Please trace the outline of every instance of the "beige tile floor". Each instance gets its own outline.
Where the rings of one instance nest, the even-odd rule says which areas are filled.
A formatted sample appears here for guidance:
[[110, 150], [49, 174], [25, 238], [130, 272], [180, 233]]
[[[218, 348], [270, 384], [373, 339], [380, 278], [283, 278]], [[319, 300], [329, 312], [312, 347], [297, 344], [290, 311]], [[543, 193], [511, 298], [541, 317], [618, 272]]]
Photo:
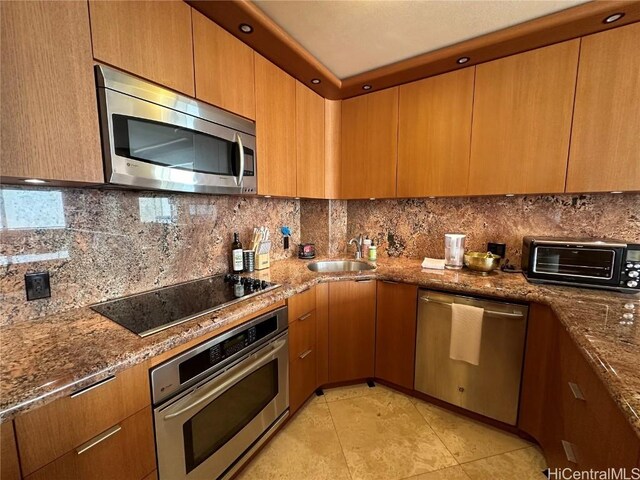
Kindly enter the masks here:
[[398, 480], [402, 479], [421, 480], [513, 480], [544, 479], [545, 460], [537, 447], [515, 436], [381, 386], [369, 388], [367, 384], [326, 390], [324, 396], [311, 399], [302, 409], [268, 444], [239, 476], [238, 480], [322, 480]]

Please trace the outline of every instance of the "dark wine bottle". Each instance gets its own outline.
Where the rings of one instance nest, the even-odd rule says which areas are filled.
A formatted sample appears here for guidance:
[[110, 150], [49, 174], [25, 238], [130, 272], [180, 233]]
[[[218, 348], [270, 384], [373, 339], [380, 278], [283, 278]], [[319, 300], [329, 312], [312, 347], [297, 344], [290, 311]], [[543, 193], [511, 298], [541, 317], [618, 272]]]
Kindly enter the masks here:
[[243, 273], [243, 248], [241, 243], [239, 239], [239, 235], [236, 231], [234, 234], [234, 240], [232, 244], [232, 269], [234, 273]]

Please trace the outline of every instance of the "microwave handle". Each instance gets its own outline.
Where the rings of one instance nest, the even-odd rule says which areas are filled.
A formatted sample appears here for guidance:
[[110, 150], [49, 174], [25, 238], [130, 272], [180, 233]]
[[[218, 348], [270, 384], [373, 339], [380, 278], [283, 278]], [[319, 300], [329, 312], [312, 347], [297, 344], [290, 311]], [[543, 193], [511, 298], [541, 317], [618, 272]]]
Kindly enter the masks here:
[[244, 174], [245, 160], [244, 153], [244, 149], [241, 137], [242, 136], [238, 133], [236, 134], [237, 138], [237, 142], [239, 150], [240, 165], [240, 169], [238, 179], [238, 186], [242, 186], [242, 183]]

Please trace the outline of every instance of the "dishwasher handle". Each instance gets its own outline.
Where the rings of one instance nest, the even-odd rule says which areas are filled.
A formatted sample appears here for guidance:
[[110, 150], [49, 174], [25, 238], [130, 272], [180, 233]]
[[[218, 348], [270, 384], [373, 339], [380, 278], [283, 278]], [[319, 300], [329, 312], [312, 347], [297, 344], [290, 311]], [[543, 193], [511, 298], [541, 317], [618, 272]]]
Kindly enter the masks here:
[[[522, 312], [502, 312], [491, 310], [484, 309], [484, 312], [486, 315], [502, 317], [517, 318], [523, 318], [524, 316]], [[450, 306], [454, 303], [431, 299], [427, 296], [423, 296], [419, 298], [421, 301], [443, 305]]]

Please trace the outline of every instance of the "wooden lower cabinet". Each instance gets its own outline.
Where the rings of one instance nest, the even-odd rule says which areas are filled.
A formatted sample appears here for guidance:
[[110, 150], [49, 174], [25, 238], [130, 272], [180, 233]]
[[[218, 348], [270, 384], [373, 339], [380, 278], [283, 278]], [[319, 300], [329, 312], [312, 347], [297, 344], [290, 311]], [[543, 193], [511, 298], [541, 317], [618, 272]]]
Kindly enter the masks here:
[[414, 386], [414, 374], [417, 316], [417, 286], [384, 281], [377, 281], [377, 290], [376, 342], [375, 347], [375, 377], [412, 390]]
[[18, 480], [21, 478], [18, 455], [15, 437], [14, 426], [12, 421], [8, 421], [0, 425], [0, 480]]
[[91, 447], [93, 440], [71, 451], [32, 474], [26, 477], [27, 480], [36, 480], [77, 479], [90, 480], [97, 479], [139, 480], [144, 478], [156, 468], [152, 421], [151, 407], [148, 406], [102, 434], [113, 433]]
[[601, 470], [610, 467], [636, 467], [640, 456], [640, 441], [630, 425], [591, 366], [562, 325], [549, 308], [533, 304], [530, 311], [529, 324], [520, 410], [519, 428], [536, 438], [541, 445], [550, 468], [596, 469]]
[[329, 283], [329, 354], [328, 377], [329, 383], [340, 382], [374, 377], [375, 350], [376, 280], [354, 280]]

